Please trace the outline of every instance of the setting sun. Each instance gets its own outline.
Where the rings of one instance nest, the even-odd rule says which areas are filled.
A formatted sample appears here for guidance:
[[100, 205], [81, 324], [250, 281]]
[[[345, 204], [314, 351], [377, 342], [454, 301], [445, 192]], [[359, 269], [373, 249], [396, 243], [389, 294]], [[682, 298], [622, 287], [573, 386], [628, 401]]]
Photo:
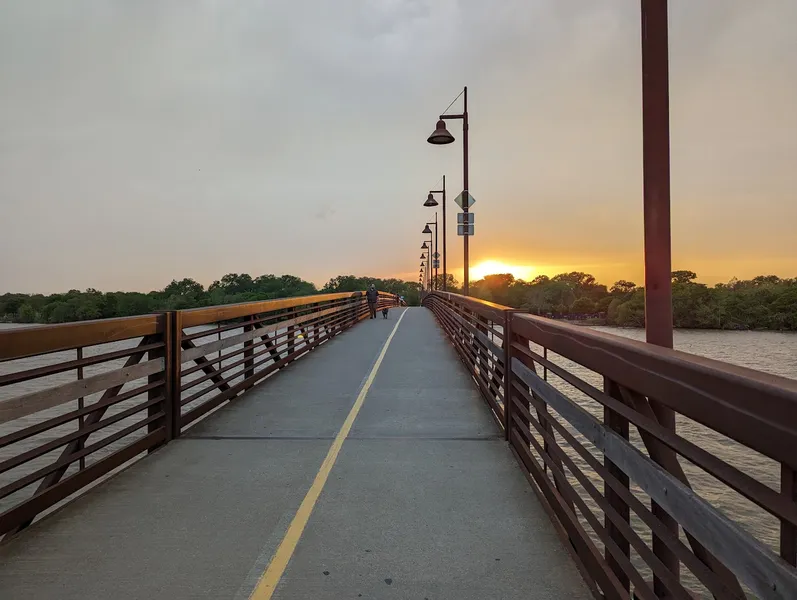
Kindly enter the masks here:
[[470, 270], [470, 280], [475, 281], [481, 279], [488, 275], [510, 273], [516, 278], [528, 281], [534, 278], [538, 273], [538, 269], [532, 266], [522, 265], [511, 265], [499, 261], [489, 260], [480, 263], [474, 266]]

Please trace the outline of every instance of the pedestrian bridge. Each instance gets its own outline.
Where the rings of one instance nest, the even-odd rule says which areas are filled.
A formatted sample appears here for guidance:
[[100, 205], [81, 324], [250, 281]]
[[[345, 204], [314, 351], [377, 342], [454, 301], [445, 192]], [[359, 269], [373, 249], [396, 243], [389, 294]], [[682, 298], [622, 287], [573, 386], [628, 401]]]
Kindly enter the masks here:
[[423, 307], [400, 308], [392, 295], [379, 296], [389, 318], [369, 320], [362, 293], [323, 295], [72, 324], [0, 330], [0, 553], [1, 599], [364, 598], [462, 599], [657, 598], [797, 598], [797, 484], [797, 382], [528, 315], [493, 304], [444, 293], [427, 294]]

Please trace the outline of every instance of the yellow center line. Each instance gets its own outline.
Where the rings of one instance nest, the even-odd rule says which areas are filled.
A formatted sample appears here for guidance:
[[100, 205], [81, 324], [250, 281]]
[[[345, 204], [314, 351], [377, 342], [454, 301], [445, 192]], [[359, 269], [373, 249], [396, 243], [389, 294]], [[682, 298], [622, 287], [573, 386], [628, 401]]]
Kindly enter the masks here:
[[285, 535], [251, 595], [249, 600], [270, 600], [294, 552], [343, 445], [364, 402], [366, 396], [384, 359], [388, 348], [406, 312], [406, 309], [401, 315], [384, 345], [374, 365], [346, 419], [336, 436], [311, 486], [287, 530]]

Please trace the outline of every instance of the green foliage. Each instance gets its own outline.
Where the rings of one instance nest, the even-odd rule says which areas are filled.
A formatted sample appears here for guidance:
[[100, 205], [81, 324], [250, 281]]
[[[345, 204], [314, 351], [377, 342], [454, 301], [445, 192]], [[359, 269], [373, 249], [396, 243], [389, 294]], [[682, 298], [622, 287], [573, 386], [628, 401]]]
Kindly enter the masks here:
[[[162, 290], [147, 293], [133, 292], [113, 292], [103, 293], [90, 288], [83, 292], [77, 290], [46, 296], [42, 295], [10, 294], [0, 295], [0, 321], [24, 323], [58, 323], [105, 318], [141, 315], [163, 310], [178, 310], [208, 306], [310, 295], [319, 293], [315, 285], [292, 275], [275, 276], [270, 274], [253, 278], [247, 274], [231, 273], [212, 283], [207, 290], [199, 283], [192, 279], [173, 280]], [[338, 291], [342, 292], [363, 290], [373, 281], [381, 291], [403, 295], [409, 304], [419, 304], [419, 289], [417, 285], [394, 279], [383, 280], [350, 276], [340, 276], [330, 281], [322, 291]]]
[[[797, 330], [797, 279], [782, 279], [773, 275], [759, 276], [747, 281], [732, 280], [726, 284], [719, 284], [712, 288], [696, 282], [697, 276], [693, 271], [681, 270], [672, 272], [673, 312], [674, 327], [684, 328], [761, 329]], [[540, 315], [582, 319], [600, 316], [607, 324], [632, 327], [643, 327], [645, 322], [644, 289], [629, 281], [619, 280], [609, 288], [596, 282], [594, 276], [581, 272], [572, 272], [549, 277], [542, 275], [529, 282], [518, 280], [509, 274], [491, 275], [471, 284], [471, 295], [496, 303], [524, 309]]]
[[330, 280], [321, 290], [322, 293], [352, 292], [357, 291], [364, 290], [373, 283], [379, 291], [403, 296], [407, 304], [411, 306], [417, 306], [420, 302], [420, 288], [417, 283], [412, 283], [396, 279], [382, 279], [370, 277], [357, 277], [353, 275], [342, 275]]

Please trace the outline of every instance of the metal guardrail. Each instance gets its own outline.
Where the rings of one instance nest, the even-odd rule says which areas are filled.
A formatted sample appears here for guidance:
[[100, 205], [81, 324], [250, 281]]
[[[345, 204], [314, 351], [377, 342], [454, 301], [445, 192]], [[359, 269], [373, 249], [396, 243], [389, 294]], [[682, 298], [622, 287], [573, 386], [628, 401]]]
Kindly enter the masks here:
[[[132, 461], [179, 436], [186, 427], [369, 315], [363, 292], [309, 296], [59, 325], [16, 328], [0, 331], [0, 536], [26, 527], [39, 515]], [[380, 293], [378, 308], [398, 305], [397, 296]]]
[[[526, 314], [499, 305], [437, 291], [425, 297], [423, 304], [432, 310], [476, 382], [517, 459], [561, 533], [596, 598], [693, 598], [695, 594], [718, 598], [797, 598], [797, 381]], [[764, 516], [769, 515], [778, 522], [777, 543], [754, 534], [720, 500], [735, 494]], [[728, 455], [702, 448], [700, 430], [709, 433], [734, 452], [773, 467], [770, 474], [741, 469]], [[679, 432], [660, 424], [656, 410], [659, 404], [678, 413]], [[724, 491], [707, 499], [693, 489], [691, 481], [710, 479]], [[691, 439], [684, 432], [688, 428], [699, 431]]]

